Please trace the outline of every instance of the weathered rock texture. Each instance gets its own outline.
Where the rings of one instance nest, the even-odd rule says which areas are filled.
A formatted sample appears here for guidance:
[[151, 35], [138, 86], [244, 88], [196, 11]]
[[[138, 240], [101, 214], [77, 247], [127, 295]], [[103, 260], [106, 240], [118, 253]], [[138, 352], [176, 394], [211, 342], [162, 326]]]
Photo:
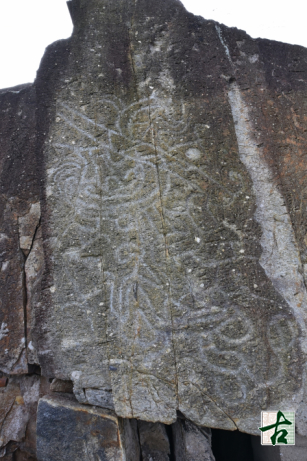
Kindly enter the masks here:
[[211, 435], [209, 430], [204, 428], [199, 428], [189, 421], [179, 420], [172, 426], [175, 451], [175, 457], [176, 461], [215, 461], [214, 455], [212, 457], [211, 444]]
[[37, 456], [38, 460], [47, 461], [75, 460], [79, 461], [95, 459], [104, 460], [125, 460], [125, 458], [121, 443], [117, 418], [109, 414], [98, 408], [85, 408], [66, 399], [47, 399], [45, 398], [40, 400], [38, 408], [37, 433]]
[[[188, 14], [179, 0], [74, 0], [67, 2], [75, 25], [72, 37], [49, 46], [43, 59], [34, 84], [0, 91], [0, 307], [0, 368], [5, 376], [26, 375], [41, 367], [42, 378], [52, 381], [50, 392], [73, 393], [79, 403], [63, 404], [44, 399], [40, 402], [39, 447], [53, 440], [45, 427], [48, 416], [84, 410], [84, 418], [104, 418], [96, 406], [112, 413], [110, 435], [91, 439], [91, 456], [121, 459], [131, 441], [131, 458], [167, 459], [173, 449], [177, 459], [214, 459], [210, 447], [210, 433], [195, 426], [242, 431], [259, 436], [260, 410], [297, 409], [297, 432], [307, 436], [306, 332], [307, 208], [306, 182], [307, 116], [307, 49], [261, 39], [253, 40], [243, 32]], [[120, 425], [127, 425], [126, 418], [135, 422], [116, 440], [116, 454], [100, 456], [100, 446]], [[57, 447], [41, 448], [39, 459], [75, 459], [75, 451], [64, 451], [65, 434]], [[157, 456], [150, 441], [160, 439]], [[172, 438], [164, 425], [175, 423]], [[78, 420], [72, 431], [77, 434], [83, 423]], [[189, 451], [192, 444], [199, 444], [199, 453]], [[179, 437], [182, 450], [171, 445]]]

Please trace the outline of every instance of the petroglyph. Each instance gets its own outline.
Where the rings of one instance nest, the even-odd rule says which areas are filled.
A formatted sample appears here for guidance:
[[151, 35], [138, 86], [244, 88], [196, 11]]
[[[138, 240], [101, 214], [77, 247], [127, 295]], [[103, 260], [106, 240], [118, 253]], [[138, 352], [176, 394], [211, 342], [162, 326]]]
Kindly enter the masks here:
[[[0, 382], [7, 438], [1, 454], [34, 458], [37, 445], [39, 457], [96, 457], [110, 460], [117, 456], [133, 460], [142, 457], [218, 457], [215, 448], [221, 445], [213, 432], [213, 455], [208, 427], [259, 435], [260, 410], [296, 410], [297, 432], [306, 435], [306, 335], [307, 213], [306, 114], [307, 56], [304, 48], [250, 37], [243, 32], [187, 13], [179, 0], [143, 1], [70, 0], [68, 4], [74, 23], [73, 36], [48, 47], [34, 83], [14, 90], [0, 90], [0, 285], [0, 358], [3, 377]], [[10, 444], [13, 425], [20, 432]], [[188, 448], [193, 437], [200, 446]], [[166, 442], [162, 451], [156, 436]]]
[[[66, 334], [61, 354], [86, 353], [94, 354], [96, 361], [109, 360], [112, 365], [110, 375], [116, 412], [123, 417], [137, 417], [145, 420], [173, 422], [178, 408], [199, 424], [212, 424], [212, 419], [233, 426], [233, 422], [219, 407], [234, 409], [244, 404], [248, 395], [254, 393], [259, 402], [266, 401], [266, 387], [274, 388], [279, 381], [282, 367], [277, 352], [273, 352], [275, 365], [268, 368], [266, 362], [257, 358], [268, 354], [266, 345], [259, 343], [255, 318], [252, 306], [269, 304], [279, 314], [276, 300], [262, 298], [255, 292], [251, 292], [241, 270], [246, 264], [254, 265], [257, 274], [258, 258], [253, 250], [246, 248], [247, 237], [244, 231], [218, 214], [211, 196], [217, 193], [228, 209], [243, 198], [241, 190], [234, 190], [212, 175], [211, 160], [203, 143], [207, 125], [192, 126], [185, 103], [177, 104], [153, 91], [150, 96], [127, 106], [117, 98], [103, 99], [79, 112], [73, 104], [59, 103], [58, 118], [62, 124], [50, 143], [48, 169], [48, 203], [53, 212], [53, 250], [56, 266], [53, 298], [60, 329]], [[226, 287], [222, 287], [218, 274], [232, 284], [238, 284], [243, 294], [239, 302], [234, 300]], [[207, 410], [198, 411], [193, 397], [198, 387], [207, 397]], [[75, 312], [78, 329], [78, 339], [69, 325], [71, 312]], [[213, 237], [215, 229], [228, 234], [224, 242]], [[74, 368], [83, 370], [77, 359], [71, 358]], [[290, 317], [282, 327], [287, 330], [293, 322]], [[269, 326], [266, 342], [272, 341]], [[214, 224], [208, 229], [208, 217]], [[86, 114], [95, 112], [95, 119]]]

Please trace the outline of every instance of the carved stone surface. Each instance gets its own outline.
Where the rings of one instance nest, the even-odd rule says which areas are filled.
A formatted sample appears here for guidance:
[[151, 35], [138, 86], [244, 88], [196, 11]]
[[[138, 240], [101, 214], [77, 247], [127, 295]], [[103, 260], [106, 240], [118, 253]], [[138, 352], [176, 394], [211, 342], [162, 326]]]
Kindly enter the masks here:
[[[233, 430], [237, 428], [258, 435], [259, 410], [280, 405], [297, 408], [302, 398], [303, 361], [306, 302], [302, 257], [287, 202], [287, 193], [275, 179], [274, 169], [267, 153], [269, 147], [255, 95], [247, 87], [255, 88], [269, 109], [271, 99], [280, 97], [265, 75], [265, 42], [252, 40], [242, 32], [227, 29], [188, 14], [178, 1], [117, 4], [92, 0], [85, 5], [74, 3], [75, 32], [71, 41], [69, 58], [61, 76], [44, 155], [46, 174], [43, 214], [48, 231], [49, 267], [52, 277], [46, 321], [46, 329], [43, 372], [74, 381], [76, 397], [87, 404], [90, 387], [106, 393], [111, 389], [116, 413], [122, 417], [173, 423], [178, 409], [196, 424]], [[99, 385], [90, 385], [89, 380], [96, 380]], [[302, 60], [306, 50], [299, 49]]]
[[[95, 406], [113, 410], [134, 441], [136, 418], [167, 432], [164, 425], [176, 423], [178, 412], [191, 423], [177, 422], [186, 440], [205, 433], [189, 430], [193, 425], [259, 434], [260, 410], [297, 410], [297, 433], [307, 436], [306, 326], [307, 216], [306, 173], [307, 123], [307, 52], [304, 48], [249, 37], [243, 32], [188, 14], [179, 0], [72, 0], [68, 5], [75, 25], [72, 38], [52, 44], [45, 53], [34, 85], [0, 91], [0, 370], [8, 377], [41, 368], [43, 378], [59, 384], [59, 380], [72, 382], [74, 395], [90, 414]], [[131, 449], [131, 460], [140, 452], [140, 447]]]

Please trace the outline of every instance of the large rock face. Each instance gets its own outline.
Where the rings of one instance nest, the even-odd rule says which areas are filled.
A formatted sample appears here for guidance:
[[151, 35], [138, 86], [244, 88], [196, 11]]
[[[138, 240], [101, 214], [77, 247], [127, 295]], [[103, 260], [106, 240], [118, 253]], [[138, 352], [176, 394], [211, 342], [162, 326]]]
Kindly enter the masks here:
[[[194, 425], [241, 431], [259, 436], [260, 410], [297, 409], [299, 434], [307, 436], [305, 383], [306, 323], [307, 315], [305, 273], [307, 262], [305, 151], [307, 147], [306, 89], [307, 83], [307, 51], [301, 47], [251, 38], [244, 33], [189, 14], [178, 0], [115, 0], [74, 0], [68, 3], [75, 27], [71, 39], [56, 43], [47, 49], [34, 86], [0, 92], [1, 116], [0, 187], [1, 225], [0, 234], [1, 280], [0, 349], [1, 370], [8, 375], [27, 373], [27, 364], [41, 365], [43, 377], [73, 382], [75, 396], [81, 404], [99, 406], [114, 411], [117, 416], [160, 424], [161, 434], [165, 431], [163, 424], [175, 424], [178, 410]], [[206, 436], [189, 428], [184, 439]]]

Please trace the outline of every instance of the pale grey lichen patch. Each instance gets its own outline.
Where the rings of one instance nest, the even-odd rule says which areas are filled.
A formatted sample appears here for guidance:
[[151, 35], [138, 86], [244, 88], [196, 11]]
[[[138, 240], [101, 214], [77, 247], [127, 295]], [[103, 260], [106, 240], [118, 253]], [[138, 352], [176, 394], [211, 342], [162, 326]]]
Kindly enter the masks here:
[[186, 153], [186, 157], [191, 160], [197, 160], [201, 158], [201, 153], [198, 149], [194, 148], [189, 148]]
[[1, 271], [4, 272], [8, 269], [10, 262], [8, 261], [4, 261], [6, 262], [3, 262], [1, 267]]
[[254, 54], [254, 55], [248, 57], [249, 62], [253, 64], [257, 62], [259, 60], [259, 56], [258, 54]]

